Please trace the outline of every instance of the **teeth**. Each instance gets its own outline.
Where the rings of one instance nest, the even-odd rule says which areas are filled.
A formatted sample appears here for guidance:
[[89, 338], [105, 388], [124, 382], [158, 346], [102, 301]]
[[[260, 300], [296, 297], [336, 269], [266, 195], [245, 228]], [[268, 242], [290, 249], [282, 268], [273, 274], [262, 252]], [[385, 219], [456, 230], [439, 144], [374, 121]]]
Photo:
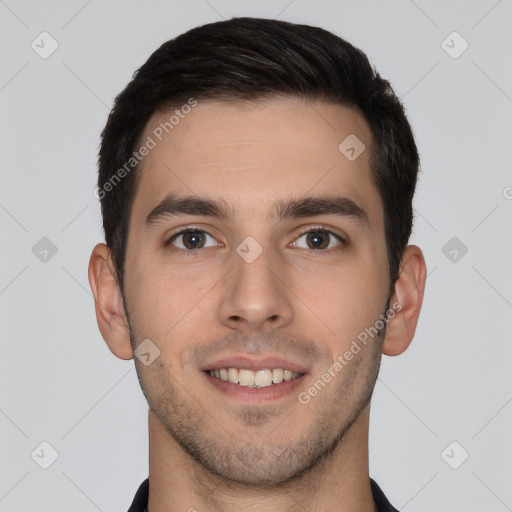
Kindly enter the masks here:
[[274, 369], [273, 372], [273, 376], [272, 381], [274, 384], [281, 383], [283, 380], [284, 369]]
[[250, 370], [233, 368], [222, 368], [208, 371], [209, 375], [213, 377], [219, 378], [224, 381], [228, 381], [234, 384], [238, 384], [245, 387], [257, 387], [255, 388], [267, 387], [273, 384], [277, 384], [295, 379], [299, 377], [300, 373], [295, 373], [289, 370], [277, 369], [263, 369], [255, 372]]
[[242, 386], [253, 386], [255, 383], [255, 377], [254, 372], [249, 370], [241, 369], [239, 372], [239, 384]]
[[271, 385], [272, 383], [272, 377], [273, 379], [272, 371], [268, 369], [263, 369], [265, 370], [260, 370], [255, 373], [255, 375], [254, 384], [258, 387], [266, 387]]
[[228, 371], [228, 378], [229, 382], [238, 384], [239, 382], [239, 370], [235, 368], [229, 368]]

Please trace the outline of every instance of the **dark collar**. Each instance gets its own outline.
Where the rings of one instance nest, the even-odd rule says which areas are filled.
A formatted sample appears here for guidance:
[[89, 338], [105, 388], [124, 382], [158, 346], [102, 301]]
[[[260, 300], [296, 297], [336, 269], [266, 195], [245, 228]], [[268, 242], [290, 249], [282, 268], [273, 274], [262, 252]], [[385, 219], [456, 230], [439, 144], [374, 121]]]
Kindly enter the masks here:
[[[128, 512], [144, 512], [147, 506], [149, 491], [149, 478], [142, 482], [142, 483], [138, 489]], [[370, 478], [371, 488], [373, 499], [377, 507], [378, 512], [398, 512], [398, 510], [392, 506], [379, 486], [374, 480]]]

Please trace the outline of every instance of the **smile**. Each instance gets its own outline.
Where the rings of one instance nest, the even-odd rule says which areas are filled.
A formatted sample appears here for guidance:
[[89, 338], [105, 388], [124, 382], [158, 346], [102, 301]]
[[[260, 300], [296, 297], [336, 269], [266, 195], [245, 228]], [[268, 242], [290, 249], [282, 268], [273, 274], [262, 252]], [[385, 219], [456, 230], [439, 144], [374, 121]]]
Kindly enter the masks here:
[[206, 372], [212, 377], [244, 387], [255, 388], [262, 388], [294, 380], [304, 374], [293, 372], [290, 370], [280, 368], [272, 369], [263, 369], [255, 371], [245, 369], [231, 368], [222, 368], [218, 369], [213, 369]]

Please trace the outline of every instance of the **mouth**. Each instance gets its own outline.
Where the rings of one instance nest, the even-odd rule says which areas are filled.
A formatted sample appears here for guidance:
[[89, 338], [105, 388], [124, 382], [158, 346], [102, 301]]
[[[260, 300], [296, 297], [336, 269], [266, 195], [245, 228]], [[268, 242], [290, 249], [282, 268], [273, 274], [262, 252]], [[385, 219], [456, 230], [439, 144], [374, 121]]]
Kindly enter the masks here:
[[271, 369], [267, 368], [254, 371], [249, 369], [229, 367], [231, 368], [216, 368], [205, 371], [210, 377], [239, 386], [249, 388], [265, 388], [282, 384], [283, 383], [293, 381], [303, 376], [306, 373], [296, 372], [288, 369], [278, 368]]
[[302, 386], [310, 371], [307, 363], [295, 361], [275, 355], [262, 358], [251, 357], [245, 354], [222, 357], [214, 361], [205, 362], [201, 369], [206, 381], [215, 391], [220, 393], [224, 396], [239, 403], [252, 404], [258, 404], [283, 399], [292, 395]]

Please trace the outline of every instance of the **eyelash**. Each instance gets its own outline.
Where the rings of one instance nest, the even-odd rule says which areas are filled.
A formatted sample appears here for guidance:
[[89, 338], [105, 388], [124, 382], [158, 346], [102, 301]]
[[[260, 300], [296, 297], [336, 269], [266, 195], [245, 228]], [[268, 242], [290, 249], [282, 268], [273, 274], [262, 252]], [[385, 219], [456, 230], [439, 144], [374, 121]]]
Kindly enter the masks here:
[[[297, 239], [308, 233], [316, 231], [321, 231], [336, 238], [340, 243], [339, 250], [340, 250], [347, 246], [348, 242], [340, 235], [321, 225], [312, 225], [307, 227], [302, 231], [300, 232], [296, 238]], [[171, 245], [172, 241], [181, 235], [184, 235], [188, 233], [193, 233], [197, 232], [206, 234], [214, 238], [211, 234], [197, 226], [190, 226], [183, 229], [172, 235], [165, 244], [167, 246]], [[174, 247], [173, 250], [181, 251], [183, 253], [187, 256], [194, 257], [201, 254], [205, 249], [183, 249]], [[326, 252], [330, 253], [334, 250], [332, 249], [305, 249], [311, 252]]]

